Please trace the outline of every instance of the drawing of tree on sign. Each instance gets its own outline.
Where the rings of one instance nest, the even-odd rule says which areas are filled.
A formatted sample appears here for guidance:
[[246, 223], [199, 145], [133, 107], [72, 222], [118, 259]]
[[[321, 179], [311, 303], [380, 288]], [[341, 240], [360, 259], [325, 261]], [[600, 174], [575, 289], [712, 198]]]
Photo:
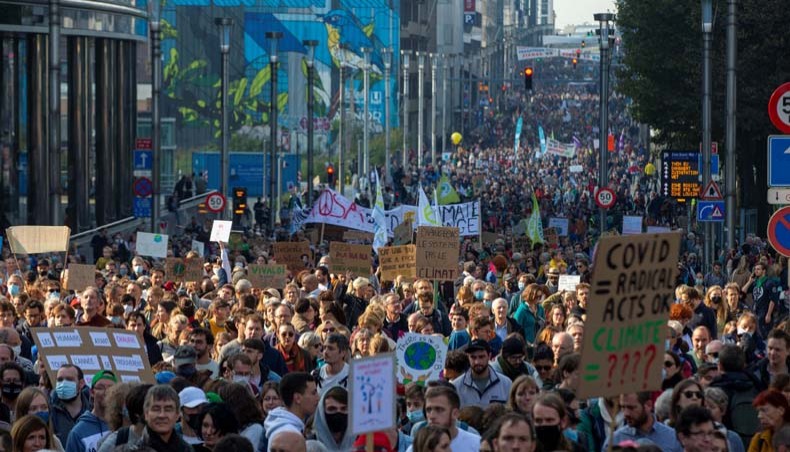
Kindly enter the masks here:
[[382, 382], [374, 383], [372, 378], [368, 376], [360, 376], [356, 379], [361, 391], [363, 406], [363, 412], [366, 414], [374, 414], [374, 406], [376, 410], [376, 413], [380, 413], [382, 409], [383, 386]]

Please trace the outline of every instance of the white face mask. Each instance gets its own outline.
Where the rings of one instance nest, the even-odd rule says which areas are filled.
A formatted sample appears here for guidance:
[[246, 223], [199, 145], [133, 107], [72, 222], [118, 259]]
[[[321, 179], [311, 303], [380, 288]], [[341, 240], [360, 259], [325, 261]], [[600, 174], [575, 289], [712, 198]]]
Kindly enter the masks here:
[[124, 313], [127, 314], [133, 311], [134, 310], [134, 306], [129, 304], [125, 305], [124, 306]]
[[21, 344], [15, 346], [13, 346], [12, 349], [14, 353], [15, 357], [19, 357], [22, 351]]
[[249, 376], [237, 375], [233, 375], [232, 380], [235, 383], [249, 384]]

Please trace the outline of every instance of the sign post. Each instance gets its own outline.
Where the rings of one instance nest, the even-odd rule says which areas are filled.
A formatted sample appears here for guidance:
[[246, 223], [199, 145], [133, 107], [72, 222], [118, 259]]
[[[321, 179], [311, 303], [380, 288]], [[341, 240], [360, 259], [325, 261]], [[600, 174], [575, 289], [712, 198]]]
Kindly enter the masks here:
[[689, 199], [698, 197], [700, 190], [700, 160], [698, 152], [686, 151], [663, 151], [662, 156], [662, 170], [661, 174], [662, 180], [662, 192], [664, 196], [669, 196], [684, 202]]

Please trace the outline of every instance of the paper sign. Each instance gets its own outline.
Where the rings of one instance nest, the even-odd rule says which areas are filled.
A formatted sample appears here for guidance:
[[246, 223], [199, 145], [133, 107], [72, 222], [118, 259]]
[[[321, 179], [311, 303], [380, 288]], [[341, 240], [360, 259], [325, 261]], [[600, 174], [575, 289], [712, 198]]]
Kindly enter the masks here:
[[41, 348], [46, 348], [55, 347], [55, 344], [51, 335], [47, 332], [42, 332], [38, 334], [39, 343], [41, 343]]
[[287, 282], [286, 271], [286, 266], [278, 264], [263, 265], [255, 264], [250, 264], [247, 268], [247, 278], [254, 288], [264, 289], [270, 288], [283, 289]]
[[12, 252], [16, 254], [34, 254], [52, 252], [64, 252], [68, 250], [70, 234], [70, 229], [65, 226], [13, 226], [6, 230], [7, 239]]
[[214, 219], [210, 237], [210, 241], [215, 242], [219, 242], [228, 243], [232, 229], [232, 221], [215, 220]]
[[76, 330], [67, 331], [66, 329], [62, 331], [55, 331], [51, 334], [53, 334], [56, 345], [58, 348], [73, 347], [78, 348], [82, 346], [82, 340], [79, 334]]
[[147, 256], [159, 258], [167, 258], [168, 239], [168, 235], [164, 234], [158, 234], [142, 232], [137, 232], [136, 239], [136, 249], [138, 254], [142, 256]]
[[110, 341], [109, 336], [104, 332], [90, 332], [90, 336], [92, 343], [95, 347], [111, 347], [112, 345]]
[[657, 390], [661, 388], [664, 347], [670, 307], [673, 303], [681, 237], [678, 233], [602, 237], [597, 246], [590, 299], [587, 305], [584, 340], [580, 369], [582, 378], [578, 393], [579, 398], [607, 397], [625, 393]]
[[360, 231], [348, 230], [343, 233], [343, 241], [347, 242], [362, 243], [367, 243], [369, 244], [373, 242], [373, 234], [366, 232]]
[[[50, 368], [58, 369], [64, 365], [69, 363], [68, 357], [65, 355], [46, 355], [45, 367], [46, 366]], [[55, 378], [50, 377], [54, 385]], [[58, 371], [56, 370], [55, 373]]]
[[171, 257], [167, 257], [165, 265], [165, 275], [167, 280], [178, 281], [184, 280], [183, 279], [185, 271], [185, 267], [183, 259], [179, 258]]
[[77, 292], [79, 292], [90, 286], [96, 286], [95, 277], [96, 269], [95, 265], [75, 264], [70, 263], [68, 266], [64, 281], [65, 288]]
[[395, 356], [391, 353], [387, 353], [365, 358], [355, 359], [350, 362], [349, 383], [349, 399], [351, 434], [356, 435], [391, 429], [396, 426], [395, 379]]
[[333, 272], [340, 274], [348, 271], [357, 276], [369, 276], [371, 268], [371, 251], [372, 249], [370, 245], [360, 245], [348, 244], [340, 242], [330, 242], [330, 253]]
[[670, 227], [662, 226], [647, 226], [647, 233], [656, 233], [671, 232], [671, 228]]
[[203, 242], [192, 240], [191, 245], [191, 250], [197, 252], [199, 256], [204, 257], [205, 257], [205, 246]]
[[417, 249], [417, 277], [435, 280], [455, 281], [459, 274], [459, 243], [460, 237], [458, 228], [446, 227], [436, 227], [420, 226], [417, 231], [416, 245]]
[[558, 283], [558, 291], [566, 291], [575, 292], [576, 288], [576, 285], [580, 283], [581, 275], [560, 275]]
[[96, 355], [72, 355], [71, 360], [73, 364], [79, 367], [84, 371], [89, 370], [100, 370], [102, 369], [98, 359]]
[[309, 259], [311, 255], [309, 242], [305, 240], [300, 242], [275, 242], [273, 245], [274, 258], [278, 264], [283, 264], [294, 274], [305, 269], [305, 265], [301, 257], [306, 255]]
[[413, 382], [423, 385], [430, 380], [438, 380], [444, 367], [447, 350], [447, 346], [444, 342], [442, 337], [434, 335], [425, 335], [413, 333], [407, 333], [398, 339], [396, 348], [397, 366], [397, 373], [396, 377], [399, 383], [406, 384]]
[[113, 332], [113, 337], [118, 347], [123, 348], [139, 349], [140, 345], [137, 337], [135, 333], [131, 333]]
[[196, 257], [194, 258], [189, 258], [185, 259], [183, 280], [186, 282], [198, 282], [202, 281], [204, 273], [203, 270], [203, 266], [204, 262], [203, 258]]
[[642, 216], [623, 216], [622, 233], [624, 235], [642, 234]]
[[403, 246], [384, 247], [380, 248], [378, 253], [381, 272], [381, 281], [394, 281], [398, 275], [411, 279], [415, 279], [417, 272], [416, 258], [417, 254], [416, 245], [401, 245]]
[[413, 239], [413, 226], [411, 221], [406, 221], [398, 225], [394, 230], [394, 234], [393, 245], [403, 245], [410, 244]]
[[559, 245], [559, 236], [555, 228], [544, 228], [544, 239], [546, 244], [551, 248], [557, 248]]
[[550, 217], [549, 220], [549, 224], [548, 224], [550, 228], [554, 228], [559, 236], [569, 236], [569, 219], [567, 218]]

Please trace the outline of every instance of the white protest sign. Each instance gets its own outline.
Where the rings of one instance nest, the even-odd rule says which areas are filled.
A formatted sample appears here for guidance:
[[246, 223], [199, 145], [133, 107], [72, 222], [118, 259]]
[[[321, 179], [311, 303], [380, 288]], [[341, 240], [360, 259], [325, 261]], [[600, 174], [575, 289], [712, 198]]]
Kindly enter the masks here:
[[210, 237], [210, 241], [215, 242], [220, 242], [227, 243], [229, 240], [232, 228], [232, 221], [214, 220]]
[[142, 232], [137, 232], [136, 239], [136, 250], [139, 255], [160, 258], [167, 258], [168, 239], [168, 235]]
[[580, 283], [580, 275], [560, 275], [558, 283], [558, 291], [568, 291], [575, 292], [576, 288], [576, 285]]
[[623, 216], [622, 234], [625, 235], [642, 234], [642, 216]]
[[671, 228], [666, 226], [647, 226], [647, 233], [662, 233], [671, 232]]
[[205, 246], [203, 242], [192, 240], [191, 245], [191, 250], [197, 252], [199, 256], [204, 257], [205, 255]]
[[567, 218], [549, 217], [549, 223], [548, 227], [555, 228], [559, 236], [569, 236], [569, 219]]
[[440, 335], [424, 335], [413, 333], [407, 333], [398, 339], [396, 348], [397, 366], [397, 376], [398, 382], [405, 384], [412, 382], [424, 385], [426, 381], [439, 379], [441, 371], [443, 370], [447, 353], [447, 346]]
[[387, 353], [359, 359], [352, 360], [350, 364], [349, 381], [349, 394], [350, 422], [352, 434], [357, 435], [390, 429], [396, 426], [396, 409], [395, 396], [396, 392], [395, 371], [395, 356], [391, 353]]

